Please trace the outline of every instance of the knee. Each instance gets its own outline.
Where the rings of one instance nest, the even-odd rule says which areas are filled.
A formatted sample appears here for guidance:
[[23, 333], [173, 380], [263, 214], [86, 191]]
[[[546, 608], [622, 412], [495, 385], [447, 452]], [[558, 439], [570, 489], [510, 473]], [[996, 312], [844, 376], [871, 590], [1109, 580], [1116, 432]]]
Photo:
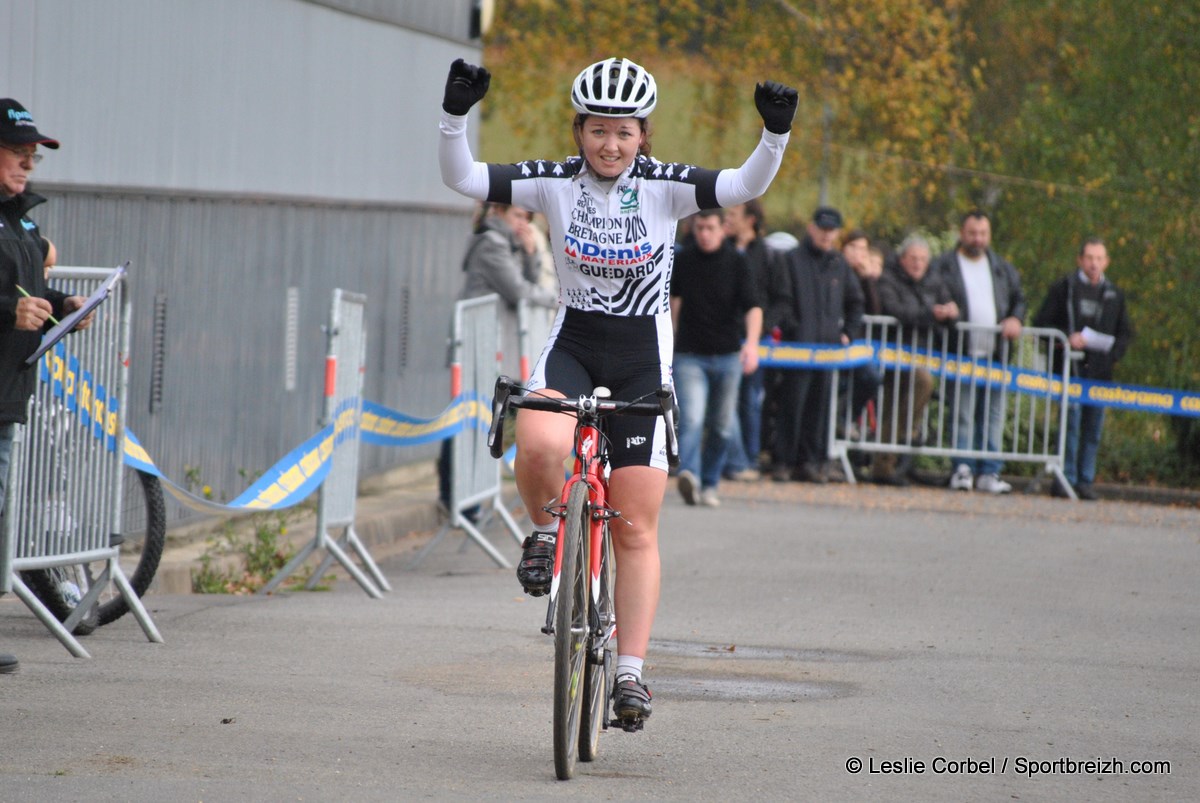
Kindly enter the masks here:
[[564, 439], [559, 432], [543, 430], [519, 430], [517, 434], [517, 461], [525, 465], [530, 466], [550, 465], [561, 466], [564, 460], [569, 456], [571, 449], [569, 434]]

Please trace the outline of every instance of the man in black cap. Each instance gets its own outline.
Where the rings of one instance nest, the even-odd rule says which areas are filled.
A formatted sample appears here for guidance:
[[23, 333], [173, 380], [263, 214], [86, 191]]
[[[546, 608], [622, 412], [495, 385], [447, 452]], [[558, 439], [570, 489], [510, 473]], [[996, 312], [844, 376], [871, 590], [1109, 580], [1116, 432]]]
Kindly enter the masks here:
[[[42, 156], [36, 152], [39, 145], [57, 150], [60, 143], [38, 131], [31, 114], [16, 100], [0, 98], [0, 513], [3, 511], [15, 425], [25, 423], [27, 403], [34, 389], [36, 372], [25, 365], [25, 359], [38, 348], [43, 330], [52, 316], [60, 318], [83, 303], [85, 299], [49, 289], [46, 284], [44, 266], [51, 246], [27, 213], [45, 199], [26, 190], [29, 177]], [[13, 656], [0, 654], [0, 673], [12, 673], [19, 664]], [[91, 322], [90, 315], [78, 328], [86, 327]]]
[[[843, 225], [842, 214], [832, 207], [818, 206], [800, 244], [773, 267], [764, 331], [778, 327], [784, 341], [844, 345], [861, 335], [864, 301], [859, 281], [838, 250], [838, 238]], [[793, 478], [818, 483], [827, 482], [827, 437], [831, 385], [829, 371], [788, 369], [781, 371], [776, 391], [774, 437], [771, 446], [773, 480], [782, 482]]]

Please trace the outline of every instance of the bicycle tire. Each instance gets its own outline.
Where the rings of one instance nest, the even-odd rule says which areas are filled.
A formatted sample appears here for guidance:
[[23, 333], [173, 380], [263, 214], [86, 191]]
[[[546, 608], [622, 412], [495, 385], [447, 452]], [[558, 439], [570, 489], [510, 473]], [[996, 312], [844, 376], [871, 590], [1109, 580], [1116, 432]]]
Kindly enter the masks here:
[[554, 758], [556, 775], [559, 780], [568, 780], [573, 776], [577, 760], [587, 649], [589, 595], [587, 585], [586, 555], [589, 535], [588, 518], [588, 485], [579, 481], [572, 488], [568, 497], [563, 535], [561, 563], [559, 570], [560, 584], [557, 597], [554, 627], [555, 661], [553, 724]]
[[[599, 754], [599, 738], [602, 727], [606, 728], [608, 698], [612, 684], [613, 664], [610, 645], [605, 644], [600, 654], [596, 656], [589, 648], [587, 667], [585, 671], [579, 740], [579, 761], [593, 762]], [[614, 575], [610, 534], [607, 521], [603, 528], [604, 548], [601, 554], [600, 588], [597, 617], [603, 630], [607, 630], [608, 621], [612, 614]]]
[[[157, 572], [165, 546], [166, 528], [166, 503], [160, 480], [157, 476], [135, 469], [144, 502], [146, 516], [141, 551], [136, 567], [128, 577], [131, 586], [140, 599], [149, 588]], [[118, 592], [98, 605], [98, 620], [101, 627], [123, 617], [129, 609], [125, 599]], [[125, 509], [122, 516], [122, 527], [127, 526], [126, 519], [132, 511]], [[131, 504], [137, 506], [136, 491]]]
[[[128, 491], [133, 504], [145, 508], [145, 526], [141, 553], [136, 566], [127, 578], [139, 598], [147, 591], [157, 571], [165, 545], [166, 521], [165, 499], [159, 478], [146, 472], [130, 469], [136, 473], [138, 482], [136, 489]], [[31, 590], [61, 623], [71, 615], [80, 596], [90, 588], [103, 571], [103, 562], [98, 562], [23, 572], [22, 576]], [[98, 627], [114, 622], [128, 612], [128, 605], [114, 584], [109, 586], [91, 612], [74, 628], [73, 634], [79, 636], [89, 635]], [[131, 511], [123, 510], [123, 519], [127, 518]]]
[[[22, 577], [30, 590], [55, 617], [60, 622], [65, 622], [73, 612], [82, 595], [90, 586], [90, 579], [86, 564], [76, 564], [21, 572]], [[93, 606], [89, 612], [72, 628], [72, 635], [79, 636], [91, 635], [99, 625], [97, 606]]]

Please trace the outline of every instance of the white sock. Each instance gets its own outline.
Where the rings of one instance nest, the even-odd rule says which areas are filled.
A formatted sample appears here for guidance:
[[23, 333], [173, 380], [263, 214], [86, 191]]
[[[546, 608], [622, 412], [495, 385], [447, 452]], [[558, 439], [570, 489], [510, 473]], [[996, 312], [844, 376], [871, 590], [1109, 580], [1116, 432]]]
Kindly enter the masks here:
[[545, 535], [555, 535], [557, 531], [558, 525], [557, 520], [550, 521], [552, 522], [542, 525], [533, 522], [533, 528], [534, 532]]
[[631, 678], [639, 683], [641, 682], [644, 659], [640, 657], [618, 654], [615, 675], [618, 682], [626, 678]]

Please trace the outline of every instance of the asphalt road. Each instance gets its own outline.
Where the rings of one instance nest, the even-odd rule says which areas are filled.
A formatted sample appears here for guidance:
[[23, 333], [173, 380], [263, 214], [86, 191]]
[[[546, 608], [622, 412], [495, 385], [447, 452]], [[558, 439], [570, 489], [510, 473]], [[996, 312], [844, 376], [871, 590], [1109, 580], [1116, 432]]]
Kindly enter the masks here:
[[410, 552], [381, 561], [395, 591], [376, 602], [343, 579], [331, 593], [292, 593], [266, 598], [154, 594], [146, 600], [166, 644], [149, 644], [130, 616], [86, 638], [93, 660], [73, 659], [14, 597], [0, 599], [0, 651], [18, 653], [22, 671], [0, 678], [0, 800], [228, 801], [461, 799], [1200, 800], [1200, 627], [1200, 511], [1115, 502], [1088, 505], [1022, 496], [994, 499], [942, 491], [761, 485], [729, 487], [720, 509], [684, 508], [672, 491], [663, 518], [664, 587], [647, 674], [656, 707], [644, 733], [603, 733], [600, 757], [569, 782], [555, 781], [550, 743], [551, 643], [539, 630], [545, 605], [521, 596], [514, 578], [456, 535], [444, 540], [416, 570], [405, 568]]

